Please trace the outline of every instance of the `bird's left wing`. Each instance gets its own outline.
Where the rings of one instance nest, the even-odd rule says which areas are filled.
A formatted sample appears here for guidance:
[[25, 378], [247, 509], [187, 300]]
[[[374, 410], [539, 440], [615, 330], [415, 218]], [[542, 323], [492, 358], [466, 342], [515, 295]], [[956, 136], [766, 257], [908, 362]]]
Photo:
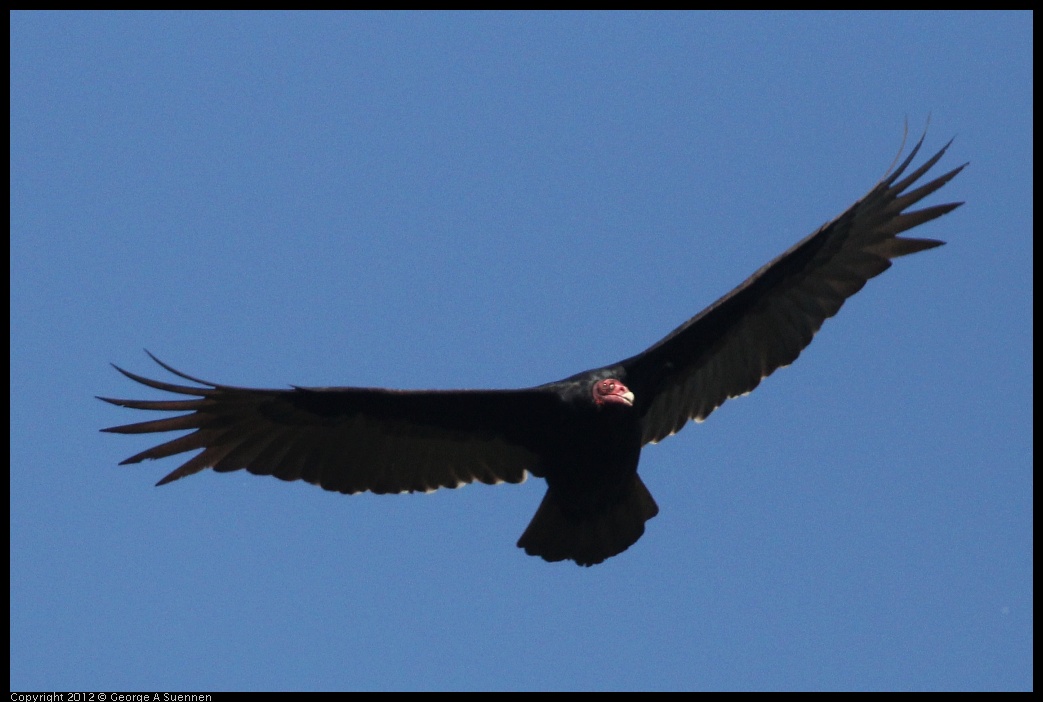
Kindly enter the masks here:
[[527, 471], [542, 476], [541, 446], [554, 425], [557, 400], [552, 393], [538, 390], [436, 391], [403, 391], [363, 388], [296, 388], [284, 390], [242, 388], [212, 383], [183, 374], [154, 358], [163, 368], [199, 386], [179, 385], [146, 378], [116, 367], [124, 375], [144, 385], [185, 397], [172, 400], [130, 400], [98, 398], [115, 405], [135, 409], [188, 413], [102, 430], [126, 435], [187, 430], [191, 432], [125, 459], [122, 465], [202, 450], [157, 483], [164, 484], [207, 468], [222, 472], [242, 469], [287, 480], [304, 480], [332, 491], [388, 493], [426, 491], [478, 481], [489, 484], [524, 481]]
[[627, 385], [636, 395], [636, 405], [642, 414], [643, 442], [656, 442], [680, 430], [691, 419], [702, 421], [727, 399], [747, 393], [778, 368], [792, 363], [810, 342], [825, 320], [836, 314], [844, 302], [891, 265], [891, 259], [942, 245], [938, 240], [898, 237], [901, 233], [950, 212], [962, 203], [941, 204], [913, 211], [906, 210], [950, 181], [966, 164], [921, 185], [916, 184], [946, 152], [948, 144], [916, 170], [902, 177], [922, 145], [922, 137], [906, 160], [849, 209], [755, 273], [748, 280], [644, 352], [621, 362]]

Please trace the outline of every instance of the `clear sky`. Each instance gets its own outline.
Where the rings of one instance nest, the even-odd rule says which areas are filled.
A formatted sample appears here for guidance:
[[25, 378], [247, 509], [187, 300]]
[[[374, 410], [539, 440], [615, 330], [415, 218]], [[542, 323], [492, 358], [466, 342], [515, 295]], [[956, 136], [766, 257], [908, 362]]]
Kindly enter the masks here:
[[[1028, 14], [428, 14], [14, 13], [11, 27], [11, 688], [20, 690], [447, 689], [1029, 689], [1032, 685], [1032, 16]], [[107, 365], [163, 377], [142, 348], [195, 376], [243, 386], [352, 385], [416, 388], [531, 386], [615, 361], [644, 349], [861, 196], [884, 174], [900, 146], [906, 118], [914, 139], [929, 120], [928, 151], [957, 138], [938, 170], [972, 164], [929, 203], [966, 200], [965, 207], [915, 232], [950, 244], [900, 261], [848, 303], [796, 363], [700, 424], [643, 451], [641, 473], [662, 510], [634, 548], [592, 569], [528, 557], [514, 545], [544, 495], [544, 481], [407, 496], [340, 496], [300, 483], [211, 471], [156, 489], [177, 461], [117, 466], [154, 439], [97, 432], [144, 417], [94, 400], [95, 395], [159, 399]]]

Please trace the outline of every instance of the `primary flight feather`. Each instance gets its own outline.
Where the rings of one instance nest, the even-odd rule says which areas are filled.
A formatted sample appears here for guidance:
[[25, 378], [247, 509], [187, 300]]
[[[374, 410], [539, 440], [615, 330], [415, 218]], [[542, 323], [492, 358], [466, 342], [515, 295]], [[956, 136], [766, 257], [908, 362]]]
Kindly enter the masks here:
[[425, 491], [471, 483], [523, 482], [529, 472], [548, 481], [547, 493], [517, 546], [549, 561], [570, 560], [589, 567], [623, 551], [637, 541], [659, 509], [637, 473], [641, 448], [679, 431], [689, 420], [703, 420], [727, 399], [752, 391], [771, 372], [796, 360], [826, 319], [837, 313], [844, 301], [889, 267], [894, 258], [939, 246], [944, 242], [897, 235], [947, 213], [963, 203], [950, 203], [908, 210], [956, 176], [966, 164], [925, 183], [919, 182], [944, 154], [949, 144], [912, 172], [906, 174], [923, 141], [922, 137], [906, 159], [860, 200], [645, 351], [617, 363], [533, 388], [513, 390], [407, 391], [355, 387], [251, 389], [213, 383], [189, 376], [153, 358], [160, 366], [193, 386], [149, 379], [116, 367], [129, 379], [182, 397], [174, 400], [99, 399], [126, 408], [184, 413], [176, 416], [109, 428], [102, 431], [129, 434], [187, 431], [191, 432], [131, 456], [124, 464], [200, 451], [157, 483], [162, 485], [211, 467], [220, 473], [242, 469], [287, 480], [304, 480], [331, 491], [388, 493]]

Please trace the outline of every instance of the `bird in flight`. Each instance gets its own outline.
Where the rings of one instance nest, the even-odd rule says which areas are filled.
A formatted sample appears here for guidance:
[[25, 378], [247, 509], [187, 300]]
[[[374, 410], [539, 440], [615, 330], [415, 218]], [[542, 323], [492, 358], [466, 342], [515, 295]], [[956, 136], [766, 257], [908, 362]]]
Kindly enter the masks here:
[[529, 473], [547, 480], [547, 492], [517, 545], [531, 555], [590, 566], [623, 552], [643, 535], [646, 523], [659, 509], [637, 472], [642, 447], [680, 431], [689, 420], [703, 421], [726, 400], [751, 392], [766, 376], [796, 359], [823, 323], [871, 279], [890, 267], [892, 259], [939, 246], [945, 242], [897, 235], [953, 211], [962, 202], [908, 209], [953, 179], [966, 164], [924, 183], [919, 182], [941, 158], [950, 144], [907, 175], [923, 141], [923, 136], [905, 160], [851, 207], [752, 275], [746, 281], [644, 351], [613, 364], [528, 389], [419, 391], [350, 387], [243, 388], [204, 381], [181, 372], [151, 356], [161, 367], [192, 385], [150, 379], [116, 367], [119, 372], [140, 384], [180, 396], [169, 400], [100, 399], [120, 407], [181, 414], [102, 430], [121, 434], [191, 432], [131, 456], [123, 465], [201, 450], [159, 481], [159, 486], [209, 468], [221, 473], [242, 469], [288, 481], [302, 480], [339, 493], [400, 493], [452, 488], [476, 481], [488, 484], [523, 482]]

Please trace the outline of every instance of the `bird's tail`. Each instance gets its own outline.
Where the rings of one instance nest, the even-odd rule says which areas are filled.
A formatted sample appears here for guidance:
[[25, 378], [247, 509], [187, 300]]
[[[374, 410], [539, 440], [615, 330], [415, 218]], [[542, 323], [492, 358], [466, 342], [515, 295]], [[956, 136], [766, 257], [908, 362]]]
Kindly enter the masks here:
[[529, 554], [539, 556], [548, 561], [573, 560], [579, 565], [588, 566], [596, 564], [625, 550], [639, 539], [644, 532], [644, 523], [658, 514], [658, 506], [639, 476], [635, 474], [629, 487], [619, 501], [609, 508], [593, 516], [584, 515], [580, 517], [567, 514], [563, 511], [553, 491], [549, 489], [535, 515], [516, 545]]

